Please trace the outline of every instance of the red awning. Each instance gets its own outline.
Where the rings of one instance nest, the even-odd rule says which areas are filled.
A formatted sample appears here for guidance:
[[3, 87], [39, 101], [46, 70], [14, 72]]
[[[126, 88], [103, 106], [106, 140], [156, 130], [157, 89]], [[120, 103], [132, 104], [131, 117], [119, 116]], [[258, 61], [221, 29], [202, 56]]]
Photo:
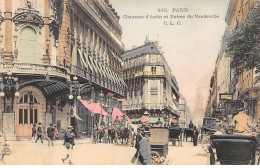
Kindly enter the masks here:
[[80, 100], [83, 105], [91, 112], [97, 114], [105, 115], [109, 115], [105, 110], [101, 108], [101, 106], [97, 103], [89, 103], [85, 100], [81, 100], [83, 99]]
[[[116, 118], [117, 115], [119, 120], [121, 121], [123, 119], [123, 115], [124, 115], [120, 110], [120, 109], [114, 107], [113, 109], [112, 116], [112, 123], [114, 123], [114, 121]], [[128, 123], [132, 123], [131, 119], [126, 115], [125, 114], [126, 119], [130, 122]]]

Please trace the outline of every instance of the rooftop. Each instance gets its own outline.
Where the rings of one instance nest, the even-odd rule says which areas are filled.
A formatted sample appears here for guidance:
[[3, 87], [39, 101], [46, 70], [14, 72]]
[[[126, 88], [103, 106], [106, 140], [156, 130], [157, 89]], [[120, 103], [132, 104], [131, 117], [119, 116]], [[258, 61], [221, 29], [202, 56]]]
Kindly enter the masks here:
[[152, 43], [148, 43], [144, 45], [140, 46], [136, 48], [134, 48], [125, 52], [122, 56], [122, 59], [123, 61], [129, 59], [133, 58], [146, 54], [154, 54], [161, 55], [161, 52], [160, 52], [155, 44], [151, 42]]

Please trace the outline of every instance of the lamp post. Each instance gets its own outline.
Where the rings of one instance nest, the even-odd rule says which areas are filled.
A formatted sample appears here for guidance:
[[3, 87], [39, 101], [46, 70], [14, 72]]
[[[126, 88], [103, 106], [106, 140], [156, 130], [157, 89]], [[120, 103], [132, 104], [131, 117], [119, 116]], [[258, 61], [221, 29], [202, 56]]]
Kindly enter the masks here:
[[17, 97], [21, 96], [20, 95], [19, 91], [18, 93], [19, 87], [18, 78], [13, 76], [12, 72], [8, 71], [6, 75], [2, 74], [2, 76], [0, 78], [0, 97], [4, 98], [6, 95], [11, 96], [12, 94], [12, 90], [15, 90], [14, 96]]
[[69, 115], [69, 126], [71, 123], [70, 124], [71, 120], [71, 116], [74, 114], [74, 110], [76, 107], [76, 102], [77, 100], [81, 100], [80, 92], [81, 90], [80, 91], [81, 84], [79, 84], [78, 77], [76, 76], [74, 76], [73, 79], [70, 84], [70, 92], [69, 97], [68, 97], [71, 102], [69, 103], [71, 103]]
[[[102, 90], [101, 89], [99, 96], [100, 100], [99, 98], [99, 102], [101, 109], [101, 119], [102, 117], [102, 108], [104, 104], [104, 95]], [[101, 121], [100, 119], [100, 121], [99, 124]]]

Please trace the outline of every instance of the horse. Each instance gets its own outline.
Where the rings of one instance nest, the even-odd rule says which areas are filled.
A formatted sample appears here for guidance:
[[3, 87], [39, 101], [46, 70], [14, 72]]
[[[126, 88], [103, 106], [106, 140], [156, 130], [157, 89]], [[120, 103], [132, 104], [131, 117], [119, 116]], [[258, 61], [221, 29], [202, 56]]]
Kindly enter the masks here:
[[128, 144], [129, 140], [129, 136], [131, 131], [128, 127], [122, 126], [120, 130], [120, 133], [121, 137], [120, 135], [121, 141], [121, 142], [123, 145], [125, 140], [125, 144]]
[[108, 139], [109, 143], [113, 143], [113, 140], [116, 144], [118, 139], [118, 138], [116, 129], [114, 127], [110, 127], [108, 130]]
[[102, 139], [105, 133], [105, 130], [104, 129], [99, 127], [97, 130], [97, 139], [99, 143], [101, 143], [101, 139]]

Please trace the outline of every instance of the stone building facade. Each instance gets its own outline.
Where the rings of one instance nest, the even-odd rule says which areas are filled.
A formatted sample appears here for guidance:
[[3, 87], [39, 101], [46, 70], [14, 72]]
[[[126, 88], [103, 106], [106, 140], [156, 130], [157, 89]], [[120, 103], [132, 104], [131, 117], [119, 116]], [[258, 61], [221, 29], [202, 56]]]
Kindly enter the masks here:
[[[227, 24], [227, 27], [224, 35], [223, 40], [218, 57], [216, 63], [215, 67], [215, 71], [217, 74], [217, 78], [212, 77], [216, 83], [216, 89], [213, 84], [210, 90], [211, 93], [209, 99], [211, 103], [208, 103], [208, 112], [211, 105], [211, 114], [219, 114], [217, 115], [211, 115], [230, 122], [231, 122], [232, 118], [237, 112], [237, 108], [244, 108], [247, 114], [251, 117], [252, 121], [256, 121], [260, 118], [259, 99], [260, 96], [259, 91], [259, 73], [256, 73], [254, 69], [249, 70], [245, 69], [244, 65], [240, 65], [240, 74], [236, 74], [230, 67], [231, 58], [226, 57], [225, 48], [226, 50], [226, 39], [237, 29], [252, 17], [259, 17], [260, 5], [260, 0], [230, 0], [229, 6], [227, 12], [225, 20]], [[225, 94], [229, 97], [228, 100], [221, 100], [221, 94]], [[217, 89], [217, 92], [212, 91]]]
[[187, 104], [185, 97], [184, 97], [181, 95], [179, 102], [179, 115], [180, 113], [179, 122], [180, 126], [184, 127], [184, 128], [189, 126], [189, 124], [191, 120], [192, 119], [190, 110], [188, 105]]
[[[122, 98], [124, 94], [125, 86], [121, 73], [122, 67], [121, 55], [124, 51], [124, 46], [121, 41], [122, 28], [119, 24], [119, 17], [108, 0], [103, 0], [27, 0], [0, 0], [0, 52], [1, 56], [0, 67], [0, 118], [1, 120], [0, 129], [7, 138], [17, 139], [31, 136], [31, 131], [32, 125], [42, 123], [44, 134], [49, 123], [55, 123], [59, 129], [66, 129], [66, 126], [73, 125], [78, 136], [83, 135], [89, 135], [93, 122], [90, 113], [76, 98], [94, 102], [99, 102], [108, 112], [112, 110], [113, 106], [118, 106], [117, 98]], [[69, 99], [69, 95], [72, 95], [72, 100]]]
[[125, 100], [123, 103], [123, 108], [124, 110], [134, 122], [139, 120], [142, 115], [146, 110], [150, 112], [151, 123], [156, 122], [158, 117], [162, 117], [162, 120], [175, 116], [179, 118], [180, 115], [178, 110], [180, 94], [177, 82], [170, 69], [161, 52], [159, 51], [158, 42], [151, 42], [147, 41], [145, 45], [126, 51], [122, 56], [124, 64], [123, 73], [124, 78], [128, 87], [127, 90], [127, 95]]

